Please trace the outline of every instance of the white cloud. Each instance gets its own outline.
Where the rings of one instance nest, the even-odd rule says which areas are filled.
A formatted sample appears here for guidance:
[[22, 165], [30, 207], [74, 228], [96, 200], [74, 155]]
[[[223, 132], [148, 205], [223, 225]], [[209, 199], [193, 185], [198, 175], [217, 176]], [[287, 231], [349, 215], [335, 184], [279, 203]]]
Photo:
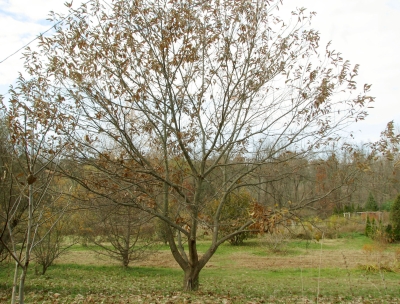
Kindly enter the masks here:
[[0, 0], [0, 6], [2, 11], [12, 14], [17, 20], [24, 20], [36, 22], [41, 21], [47, 18], [50, 11], [61, 12], [66, 12], [66, 9], [64, 5], [65, 1], [63, 0]]
[[[0, 0], [0, 56], [0, 62], [28, 43], [40, 34], [50, 28], [53, 24], [46, 20], [49, 16], [49, 12], [52, 10], [58, 13], [66, 14], [67, 10], [64, 4], [66, 0]], [[4, 62], [0, 64], [0, 94], [5, 94], [9, 85], [13, 83], [18, 76], [18, 72], [23, 71], [22, 50], [8, 59]], [[36, 48], [36, 42], [33, 42], [29, 47]], [[76, 6], [83, 1], [74, 1]]]
[[[9, 28], [13, 30], [2, 32], [0, 35], [0, 43], [2, 46], [0, 49], [0, 60], [4, 59], [36, 37], [37, 34], [47, 29], [46, 27], [35, 23], [18, 21], [8, 16], [4, 17], [0, 17], [0, 28]], [[22, 69], [21, 53], [18, 53], [0, 64], [0, 84], [11, 83], [16, 78], [15, 76], [18, 71]], [[30, 31], [26, 31], [28, 27]]]
[[297, 7], [305, 7], [312, 11], [316, 11], [317, 15], [312, 22], [312, 27], [318, 30], [321, 35], [322, 45], [332, 40], [332, 47], [343, 54], [344, 58], [350, 60], [352, 64], [358, 63], [360, 66], [358, 84], [368, 83], [372, 85], [371, 95], [376, 97], [374, 108], [369, 110], [369, 115], [365, 121], [357, 124], [350, 129], [361, 131], [357, 132], [359, 140], [377, 139], [388, 121], [393, 120], [400, 124], [400, 30], [400, 1], [396, 0], [385, 1], [381, 0], [344, 0], [328, 1], [306, 0], [283, 0], [287, 10]]
[[386, 6], [387, 5], [391, 8], [395, 9], [400, 10], [400, 1], [396, 0], [390, 0], [386, 2]]

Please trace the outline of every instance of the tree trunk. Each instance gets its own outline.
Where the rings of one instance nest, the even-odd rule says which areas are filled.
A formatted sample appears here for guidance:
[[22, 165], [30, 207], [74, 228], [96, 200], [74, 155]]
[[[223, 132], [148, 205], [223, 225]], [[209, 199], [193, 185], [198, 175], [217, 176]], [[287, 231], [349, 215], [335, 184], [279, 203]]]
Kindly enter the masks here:
[[26, 265], [23, 269], [22, 267], [22, 272], [20, 277], [19, 288], [19, 304], [24, 304], [24, 298], [25, 286], [25, 282], [27, 271], [27, 267]]
[[128, 268], [130, 260], [129, 257], [129, 253], [125, 252], [123, 252], [122, 255], [122, 263], [124, 268]]
[[13, 282], [12, 295], [11, 304], [15, 304], [16, 303], [17, 287], [18, 274], [19, 266], [17, 262], [15, 262], [15, 266]]
[[42, 275], [46, 275], [45, 274], [49, 266], [50, 267], [52, 264], [52, 262], [46, 261], [42, 264]]
[[199, 269], [196, 267], [190, 267], [184, 271], [184, 278], [183, 287], [184, 291], [197, 291], [199, 287], [199, 277], [200, 269]]
[[33, 224], [33, 186], [31, 182], [29, 185], [29, 190], [28, 213], [28, 224], [27, 231], [26, 235], [25, 262], [24, 266], [22, 268], [22, 272], [20, 277], [19, 290], [19, 304], [24, 304], [25, 281], [29, 264], [30, 260], [30, 252], [32, 244], [31, 241], [31, 235]]

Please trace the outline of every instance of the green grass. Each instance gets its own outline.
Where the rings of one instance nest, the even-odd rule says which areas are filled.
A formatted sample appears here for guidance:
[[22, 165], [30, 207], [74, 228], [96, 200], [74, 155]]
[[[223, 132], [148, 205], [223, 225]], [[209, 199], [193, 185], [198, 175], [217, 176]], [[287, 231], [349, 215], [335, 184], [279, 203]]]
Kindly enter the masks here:
[[365, 236], [366, 235], [355, 233], [357, 234], [342, 235], [337, 239], [333, 241], [335, 242], [330, 242], [330, 240], [321, 240], [317, 242], [316, 240], [293, 240], [288, 243], [288, 247], [292, 249], [320, 250], [321, 250], [321, 243], [322, 245], [322, 250], [340, 250], [344, 249], [351, 250], [357, 250], [361, 249], [364, 244], [369, 244], [373, 243], [373, 240]]
[[[45, 276], [35, 275], [33, 263], [29, 270], [26, 287], [26, 303], [50, 303], [55, 301], [55, 296], [59, 303], [96, 303], [100, 302], [109, 303], [182, 303], [191, 301], [195, 303], [262, 303], [289, 303], [301, 302], [305, 298], [315, 301], [315, 297], [319, 295], [319, 303], [328, 303], [357, 302], [362, 298], [373, 303], [398, 303], [400, 294], [399, 273], [378, 271], [368, 271], [357, 269], [305, 268], [251, 269], [228, 266], [235, 263], [234, 253], [244, 253], [256, 256], [274, 256], [258, 239], [250, 239], [242, 246], [221, 245], [216, 254], [220, 258], [214, 267], [203, 269], [200, 275], [200, 291], [193, 293], [181, 292], [183, 275], [180, 269], [148, 267], [131, 267], [127, 269], [117, 266], [94, 266], [70, 264], [58, 264], [50, 267]], [[373, 241], [361, 235], [352, 235], [332, 241], [322, 242], [322, 251], [345, 249], [350, 250], [361, 250], [362, 246]], [[9, 302], [14, 266], [3, 262], [0, 266], [0, 303]], [[321, 250], [321, 244], [314, 241], [293, 240], [288, 243], [285, 258], [290, 258], [306, 251]], [[203, 252], [208, 248], [209, 242], [205, 240], [199, 242], [199, 251]], [[77, 244], [72, 250], [85, 251], [89, 248]], [[400, 245], [390, 245], [387, 250], [393, 250]], [[161, 250], [169, 248], [161, 246]]]
[[[346, 271], [341, 269], [306, 269], [258, 270], [237, 270], [205, 269], [201, 274], [201, 291], [195, 294], [183, 293], [183, 296], [189, 296], [194, 298], [209, 294], [219, 297], [228, 296], [244, 303], [253, 299], [278, 298], [285, 298], [289, 296], [313, 298], [318, 294], [318, 285], [320, 290], [320, 295], [328, 298], [343, 297], [350, 299], [358, 296], [377, 298], [395, 298], [399, 295], [398, 274], [394, 273], [383, 273], [384, 281], [380, 272], [373, 273], [357, 270]], [[54, 293], [59, 293], [62, 299], [71, 300], [79, 296], [97, 295], [110, 296], [117, 295], [121, 296], [138, 295], [155, 295], [159, 297], [167, 297], [181, 289], [182, 272], [177, 269], [143, 267], [125, 269], [115, 266], [94, 266], [56, 265], [51, 267], [45, 276], [36, 276], [30, 270], [26, 291], [28, 303], [36, 301], [34, 297], [45, 298]], [[12, 266], [7, 267], [3, 266], [0, 277], [0, 290], [6, 293], [11, 289]]]
[[[220, 272], [206, 270], [203, 274], [205, 278], [203, 284], [206, 291], [210, 289], [222, 294], [230, 293], [236, 295], [243, 295], [250, 294], [257, 297], [265, 297], [272, 294], [278, 297], [283, 297], [289, 294], [310, 297], [317, 295], [318, 282], [319, 282], [320, 294], [331, 297], [343, 295], [350, 297], [357, 295], [377, 297], [388, 296], [394, 297], [398, 296], [399, 289], [398, 284], [398, 274], [392, 273], [385, 273], [385, 284], [382, 280], [381, 273], [368, 273], [357, 270], [347, 272], [340, 269], [305, 269], [284, 269], [275, 271], [265, 270], [254, 270], [229, 272], [225, 272], [222, 279]], [[216, 291], [215, 286], [220, 286]]]

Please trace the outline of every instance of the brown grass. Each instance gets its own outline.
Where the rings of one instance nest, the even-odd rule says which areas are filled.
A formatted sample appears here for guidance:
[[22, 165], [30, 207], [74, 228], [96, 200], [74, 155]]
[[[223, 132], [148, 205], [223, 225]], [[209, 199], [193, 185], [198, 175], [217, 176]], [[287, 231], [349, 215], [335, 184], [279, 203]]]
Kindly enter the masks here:
[[[356, 268], [362, 265], [376, 263], [389, 264], [396, 260], [396, 252], [382, 250], [376, 245], [369, 244], [357, 250], [344, 249], [326, 250], [322, 250], [322, 259], [320, 250], [302, 250], [301, 254], [291, 255], [282, 255], [269, 253], [265, 248], [265, 255], [257, 255], [250, 252], [252, 251], [239, 250], [236, 252], [220, 255], [216, 253], [205, 267], [212, 268], [216, 267], [220, 268], [241, 269], [245, 268], [252, 269], [271, 269], [294, 268], [337, 268], [341, 269], [352, 268]], [[107, 257], [91, 251], [71, 251], [56, 261], [57, 264], [103, 265], [119, 265], [118, 261], [113, 260]], [[139, 261], [133, 261], [131, 266], [144, 266], [172, 268], [178, 269], [179, 265], [175, 261], [169, 250], [161, 250], [153, 254], [148, 256], [144, 259]], [[341, 240], [324, 240], [323, 246], [336, 245], [340, 244]]]

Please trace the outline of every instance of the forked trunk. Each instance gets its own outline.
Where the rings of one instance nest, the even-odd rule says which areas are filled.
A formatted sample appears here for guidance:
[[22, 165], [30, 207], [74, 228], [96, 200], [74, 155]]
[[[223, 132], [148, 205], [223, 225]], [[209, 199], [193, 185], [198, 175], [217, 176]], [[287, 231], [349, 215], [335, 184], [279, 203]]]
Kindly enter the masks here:
[[184, 275], [183, 289], [186, 291], [197, 291], [199, 287], [199, 276], [200, 270], [196, 267], [197, 268], [192, 268], [192, 267], [185, 270]]

